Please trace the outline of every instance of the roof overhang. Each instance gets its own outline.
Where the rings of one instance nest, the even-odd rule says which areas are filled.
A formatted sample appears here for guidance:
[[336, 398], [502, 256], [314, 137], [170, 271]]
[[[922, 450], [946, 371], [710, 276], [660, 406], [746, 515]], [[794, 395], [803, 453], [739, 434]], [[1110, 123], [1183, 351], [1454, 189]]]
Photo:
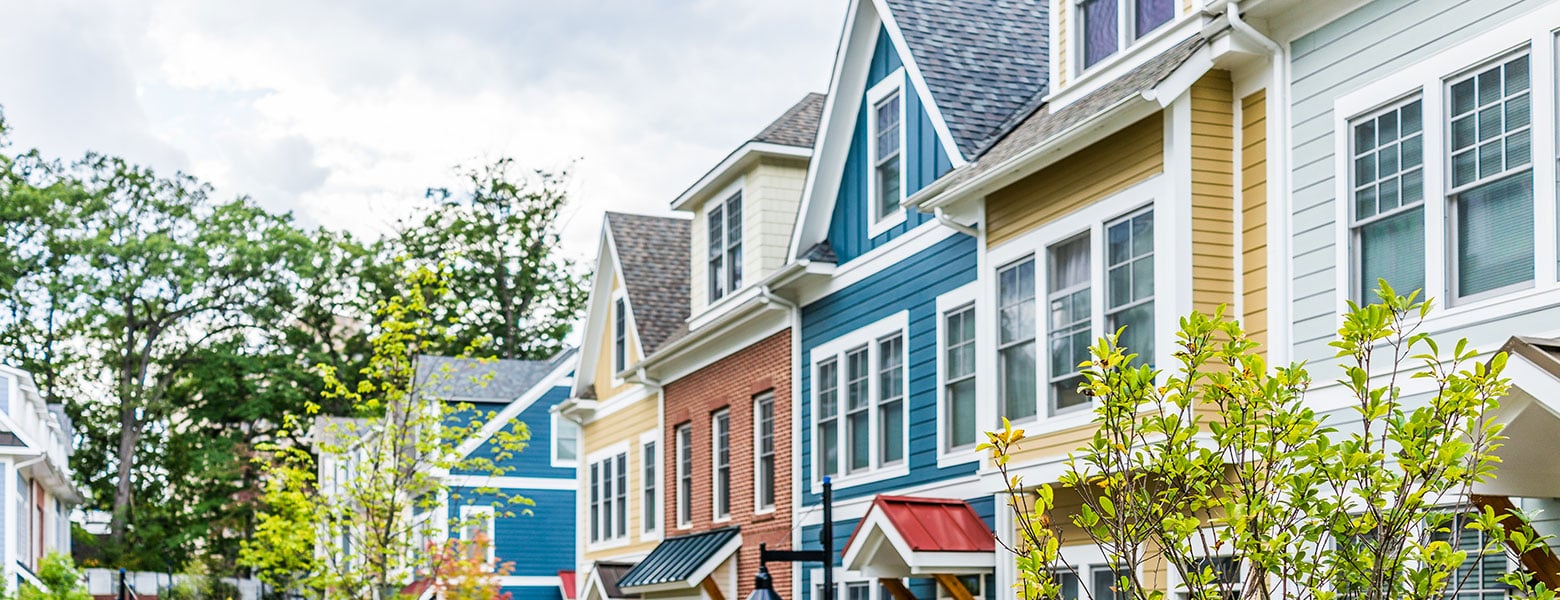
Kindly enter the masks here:
[[1505, 427], [1500, 433], [1506, 438], [1495, 452], [1501, 461], [1493, 479], [1474, 485], [1474, 494], [1493, 496], [1560, 498], [1560, 462], [1554, 459], [1560, 455], [1560, 339], [1513, 337], [1500, 349], [1509, 356], [1503, 375], [1512, 382], [1509, 393], [1489, 418]]
[[[936, 575], [974, 575], [992, 573], [995, 567], [996, 555], [994, 545], [985, 549], [964, 549], [953, 550], [943, 547], [928, 546], [925, 542], [913, 545], [908, 538], [909, 532], [901, 530], [902, 518], [898, 520], [879, 498], [872, 506], [844, 548], [842, 564], [845, 569], [872, 578], [922, 577]], [[979, 521], [967, 504], [959, 502], [962, 511], [968, 511], [967, 517]], [[948, 523], [948, 527], [969, 527], [970, 523]], [[980, 523], [982, 535], [991, 536], [990, 530]]]
[[549, 411], [577, 423], [582, 423], [593, 416], [599, 405], [598, 400], [579, 398], [571, 398], [552, 407]]
[[[658, 583], [635, 586], [622, 586], [622, 591], [643, 594], [686, 591], [695, 589], [721, 565], [736, 554], [742, 543], [740, 532], [738, 532], [697, 565], [686, 578]], [[643, 565], [654, 558], [654, 552], [639, 564]]]
[[693, 210], [695, 206], [720, 189], [740, 172], [764, 157], [774, 157], [806, 160], [812, 156], [812, 147], [801, 147], [750, 140], [734, 151], [673, 200], [670, 208], [675, 211]]
[[579, 600], [625, 600], [637, 598], [637, 594], [629, 595], [611, 596], [601, 574], [600, 563], [593, 563], [583, 586], [579, 587], [576, 591]]

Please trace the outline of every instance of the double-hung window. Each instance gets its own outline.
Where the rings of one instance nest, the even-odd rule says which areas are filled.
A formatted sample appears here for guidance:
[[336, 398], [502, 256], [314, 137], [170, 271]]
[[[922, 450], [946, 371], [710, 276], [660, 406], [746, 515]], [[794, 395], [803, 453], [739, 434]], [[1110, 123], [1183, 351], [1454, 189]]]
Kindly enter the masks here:
[[773, 394], [766, 392], [755, 398], [754, 404], [755, 460], [755, 505], [758, 510], [772, 510], [775, 506], [775, 485], [776, 469], [774, 437], [775, 422]]
[[901, 332], [878, 340], [877, 399], [878, 423], [878, 455], [880, 464], [893, 464], [904, 460], [905, 401], [904, 338]]
[[817, 393], [818, 415], [817, 419], [818, 427], [817, 437], [818, 441], [819, 469], [823, 477], [838, 474], [840, 454], [839, 449], [840, 412], [839, 395], [839, 368], [837, 359], [831, 358], [818, 364], [816, 381]]
[[866, 345], [847, 352], [845, 357], [846, 369], [845, 381], [846, 405], [845, 422], [846, 420], [847, 457], [846, 472], [850, 473], [868, 469], [871, 465], [871, 403], [869, 397], [869, 350]]
[[1148, 209], [1106, 224], [1106, 322], [1110, 334], [1122, 329], [1118, 344], [1128, 352], [1137, 354], [1138, 360], [1145, 364], [1153, 364], [1154, 342], [1154, 250], [1153, 211]]
[[1080, 371], [1080, 364], [1089, 359], [1089, 349], [1092, 336], [1090, 280], [1090, 236], [1086, 233], [1053, 246], [1048, 251], [1048, 281], [1047, 296], [1049, 316], [1048, 327], [1049, 354], [1050, 412], [1054, 414], [1088, 405], [1089, 397], [1079, 392], [1078, 388], [1084, 379]]
[[906, 337], [908, 313], [901, 312], [812, 349], [815, 453], [818, 476], [842, 474], [847, 478], [876, 471], [885, 467], [904, 465], [906, 456], [907, 364]]
[[659, 507], [657, 500], [657, 485], [659, 478], [657, 443], [652, 440], [642, 443], [642, 497], [641, 501], [642, 513], [642, 527], [644, 532], [652, 532], [657, 530]]
[[944, 314], [944, 372], [945, 416], [948, 450], [970, 447], [976, 443], [978, 435], [976, 384], [975, 308], [971, 303]]
[[891, 94], [877, 101], [872, 108], [874, 126], [872, 135], [873, 153], [874, 222], [884, 220], [894, 215], [900, 210], [901, 192], [901, 145], [902, 93], [897, 90]]
[[711, 433], [712, 437], [712, 455], [714, 492], [713, 496], [714, 514], [715, 519], [730, 518], [731, 498], [730, 426], [730, 409], [724, 409], [715, 413], [712, 417]]
[[713, 302], [740, 288], [742, 284], [742, 193], [738, 193], [711, 208], [707, 216], [708, 250], [707, 280], [709, 301]]
[[577, 461], [578, 451], [579, 428], [577, 424], [567, 418], [555, 414], [551, 416], [553, 426], [552, 437], [552, 460], [553, 466], [567, 466], [572, 465]]
[[1355, 246], [1357, 280], [1353, 291], [1356, 301], [1367, 304], [1374, 299], [1379, 280], [1384, 280], [1402, 295], [1423, 287], [1425, 278], [1424, 192], [1422, 100], [1417, 97], [1351, 123], [1353, 216], [1352, 235]]
[[1171, 20], [1175, 14], [1175, 0], [1074, 0], [1077, 30], [1075, 37], [1079, 42], [1080, 70], [1089, 68], [1142, 38]]
[[682, 527], [692, 526], [691, 496], [692, 490], [692, 439], [691, 424], [684, 423], [675, 429], [677, 483], [676, 490], [676, 510], [678, 525]]
[[626, 360], [627, 356], [627, 329], [626, 325], [628, 318], [625, 298], [619, 297], [614, 301], [613, 318], [613, 373], [620, 373], [627, 368]]
[[468, 557], [490, 563], [495, 562], [495, 512], [493, 506], [463, 506], [460, 510], [461, 539], [464, 543], [464, 549]]
[[1529, 55], [1525, 54], [1488, 66], [1448, 83], [1448, 199], [1447, 213], [1450, 220], [1450, 286], [1454, 300], [1470, 300], [1533, 284], [1535, 274], [1534, 203]]
[[1035, 266], [1033, 256], [1004, 267], [998, 273], [998, 330], [999, 379], [1002, 416], [1014, 421], [1035, 416], [1037, 409], [1035, 299]]
[[627, 453], [625, 452], [591, 463], [590, 468], [591, 503], [590, 508], [591, 538], [593, 542], [611, 541], [625, 537], [627, 533]]

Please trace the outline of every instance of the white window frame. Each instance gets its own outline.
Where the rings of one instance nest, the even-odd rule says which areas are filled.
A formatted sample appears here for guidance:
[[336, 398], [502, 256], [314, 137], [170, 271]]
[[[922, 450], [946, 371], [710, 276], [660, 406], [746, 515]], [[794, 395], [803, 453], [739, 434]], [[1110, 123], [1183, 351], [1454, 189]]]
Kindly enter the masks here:
[[[664, 500], [663, 469], [665, 454], [665, 449], [657, 430], [641, 435], [639, 441], [640, 456], [639, 463], [641, 479], [639, 497], [641, 518], [640, 539], [645, 540], [661, 538], [665, 511]], [[650, 461], [645, 449], [653, 444], [657, 455]], [[646, 515], [653, 515], [654, 527], [649, 526], [645, 521]], [[650, 511], [646, 503], [647, 499], [654, 503], [654, 511]], [[647, 465], [653, 473], [648, 474], [644, 471]], [[654, 485], [647, 495], [646, 486]]]
[[[612, 316], [614, 328], [618, 319], [624, 322], [625, 340], [623, 351], [623, 362], [627, 362], [630, 353], [629, 342], [633, 337], [633, 323], [628, 313], [632, 310], [628, 303], [625, 282], [622, 287], [613, 292], [608, 311]], [[614, 388], [624, 384], [619, 365], [611, 364], [609, 368], [611, 384]], [[609, 348], [609, 363], [616, 362], [615, 343], [615, 330], [610, 328], [607, 333]], [[620, 300], [624, 308], [623, 314], [618, 314], [617, 306]], [[622, 368], [626, 369], [626, 364]]]
[[908, 150], [907, 145], [907, 101], [906, 92], [911, 89], [905, 86], [906, 74], [902, 67], [890, 73], [866, 92], [866, 104], [867, 132], [865, 160], [866, 195], [864, 204], [868, 238], [874, 238], [905, 222], [907, 210], [902, 206], [888, 215], [877, 215], [877, 191], [876, 174], [879, 158], [876, 154], [876, 106], [896, 94], [900, 95], [899, 108], [899, 177], [900, 203], [907, 195]]
[[[1090, 300], [1091, 340], [1106, 335], [1106, 293], [1102, 286], [1106, 276], [1106, 224], [1152, 208], [1154, 231], [1154, 352], [1152, 358], [1156, 365], [1173, 365], [1175, 323], [1183, 311], [1182, 298], [1166, 282], [1191, 281], [1190, 260], [1175, 260], [1177, 245], [1186, 240], [1185, 234], [1179, 234], [1173, 224], [1190, 209], [1176, 204], [1168, 176], [1156, 175], [1110, 196], [1099, 200], [1024, 234], [989, 251], [983, 286], [985, 299], [980, 306], [994, 314], [997, 301], [997, 274], [1002, 268], [1033, 254], [1036, 261], [1035, 278], [1037, 309], [1035, 321], [1037, 346], [1049, 338], [1049, 322], [1038, 303], [1045, 298], [1050, 266], [1045, 253], [1053, 246], [1087, 232], [1090, 236], [1090, 282], [1094, 288]], [[1086, 425], [1092, 421], [1093, 410], [1073, 409], [1056, 415], [1039, 409], [1037, 418], [1026, 420], [1024, 429], [1032, 436]], [[1051, 399], [1048, 346], [1036, 348], [1038, 407], [1049, 407]], [[994, 365], [980, 373], [994, 373], [997, 359], [995, 344], [986, 344], [982, 359]], [[995, 334], [997, 324], [995, 318], [982, 321]]]
[[[1424, 297], [1447, 298], [1425, 323], [1426, 332], [1444, 332], [1560, 304], [1560, 283], [1557, 279], [1560, 251], [1557, 246], [1556, 139], [1550, 134], [1556, 127], [1556, 29], [1560, 27], [1560, 6], [1546, 6], [1412, 65], [1406, 66], [1333, 101], [1335, 173], [1350, 173], [1350, 122], [1416, 94], [1422, 97], [1424, 132], [1424, 203], [1426, 268]], [[1534, 214], [1535, 268], [1533, 285], [1492, 296], [1453, 300], [1449, 273], [1452, 231], [1442, 224], [1449, 223], [1448, 122], [1449, 83], [1501, 58], [1514, 56], [1525, 48], [1528, 52], [1530, 75]], [[1348, 178], [1334, 178], [1334, 265], [1350, 265], [1352, 206], [1342, 200], [1351, 198]], [[1334, 299], [1335, 327], [1342, 327], [1357, 269], [1334, 269]]]
[[[576, 468], [579, 464], [579, 459], [581, 447], [579, 442], [582, 429], [578, 424], [557, 413], [550, 413], [550, 432], [551, 438], [550, 449], [550, 465], [557, 468]], [[565, 427], [573, 427], [575, 433], [574, 438], [574, 459], [561, 459], [559, 453], [561, 438], [558, 433]]]
[[1098, 70], [1111, 64], [1135, 46], [1147, 40], [1153, 39], [1164, 30], [1171, 29], [1184, 12], [1179, 1], [1172, 0], [1173, 13], [1167, 21], [1140, 37], [1136, 36], [1136, 0], [1115, 0], [1117, 5], [1117, 45], [1115, 51], [1092, 65], [1086, 65], [1085, 46], [1087, 41], [1084, 29], [1083, 4], [1092, 0], [1061, 0], [1068, 3], [1068, 12], [1067, 27], [1071, 35], [1067, 36], [1071, 41], [1067, 50], [1072, 57], [1069, 66], [1074, 74]]
[[[1350, 192], [1341, 200], [1348, 204], [1350, 259], [1348, 264], [1350, 271], [1349, 278], [1350, 286], [1346, 291], [1349, 297], [1365, 305], [1376, 300], [1373, 290], [1376, 284], [1360, 280], [1364, 258], [1358, 250], [1363, 241], [1363, 228], [1408, 212], [1414, 208], [1401, 206], [1390, 211], [1373, 215], [1362, 220], [1356, 218], [1357, 214], [1354, 207], [1357, 191], [1354, 181], [1356, 174], [1354, 136], [1353, 127], [1368, 120], [1374, 120], [1383, 115], [1395, 112], [1414, 102], [1419, 102], [1421, 109], [1421, 152], [1427, 156], [1421, 156], [1421, 178], [1425, 177], [1429, 150], [1425, 143], [1428, 128], [1432, 125], [1424, 121], [1424, 99], [1421, 94], [1414, 93], [1397, 99], [1373, 110], [1350, 119], [1346, 125], [1348, 137], [1346, 141], [1348, 170], [1341, 175], [1346, 181], [1345, 185]], [[1425, 216], [1424, 208], [1433, 201], [1425, 192], [1429, 182], [1424, 182], [1421, 189], [1421, 198], [1415, 206], [1420, 207], [1422, 220]], [[1399, 176], [1403, 172], [1400, 157]], [[1427, 228], [1431, 225], [1426, 222], [1421, 225]], [[1401, 294], [1411, 290], [1400, 290]]]
[[967, 309], [973, 309], [975, 322], [974, 331], [975, 364], [973, 374], [976, 389], [977, 407], [982, 403], [979, 399], [984, 398], [987, 387], [981, 364], [985, 353], [981, 350], [985, 341], [980, 317], [979, 282], [972, 282], [936, 298], [937, 344], [936, 394], [937, 412], [936, 426], [937, 438], [937, 463], [939, 468], [980, 461], [982, 456], [973, 450], [979, 442], [982, 419], [978, 407], [976, 417], [977, 440], [975, 444], [954, 448], [950, 447], [951, 441], [947, 366], [947, 315]]
[[[746, 256], [744, 245], [745, 222], [748, 208], [743, 200], [744, 190], [740, 185], [721, 194], [721, 200], [709, 204], [705, 209], [704, 221], [705, 231], [707, 235], [714, 221], [712, 217], [716, 209], [720, 209], [720, 258], [724, 267], [715, 280], [720, 284], [718, 288], [711, 287], [706, 290], [706, 302], [711, 306], [735, 294], [745, 283], [745, 271], [743, 280], [733, 281], [732, 258], [732, 251], [736, 250]], [[731, 229], [730, 214], [732, 203], [739, 205], [742, 211], [737, 224], [738, 238], [733, 245], [729, 235]], [[709, 246], [713, 240], [706, 239], [706, 245], [698, 252], [703, 252], [706, 270], [706, 287], [709, 287], [712, 258], [709, 254]]]
[[[732, 488], [735, 481], [733, 466], [731, 461], [732, 447], [731, 443], [732, 415], [730, 408], [726, 407], [710, 413], [711, 483], [711, 500], [712, 520], [717, 523], [730, 521], [732, 517]], [[727, 459], [725, 464], [727, 480], [723, 490], [720, 479], [721, 466], [719, 462], [721, 433], [724, 433]], [[726, 512], [721, 514], [718, 500], [723, 493], [725, 497]], [[725, 420], [724, 431], [718, 431], [717, 423], [723, 416]]]
[[[777, 419], [775, 396], [772, 390], [759, 393], [752, 398], [753, 462], [753, 480], [754, 514], [765, 514], [774, 512], [780, 498], [776, 485], [780, 467], [777, 440], [778, 431], [775, 427]], [[768, 487], [772, 489], [765, 490], [762, 475], [762, 448], [761, 405], [767, 401], [770, 406], [769, 424], [771, 431], [771, 446], [770, 455], [772, 471]], [[762, 498], [766, 490], [774, 499], [768, 506], [763, 503]]]
[[[1038, 295], [1043, 271], [1039, 262], [1044, 259], [1036, 252], [1028, 252], [1018, 256], [1004, 260], [993, 269], [993, 290], [991, 306], [993, 329], [993, 362], [995, 373], [993, 380], [997, 392], [995, 396], [995, 407], [998, 418], [1006, 418], [1015, 423], [1033, 421], [1044, 414], [1038, 410], [1040, 399], [1040, 383], [1044, 377], [1043, 372], [1037, 370], [1034, 375], [1036, 411], [1034, 415], [1022, 417], [1007, 414], [1006, 397], [1006, 375], [1003, 371], [1002, 351], [1027, 343], [1034, 345], [1037, 360], [1042, 354], [1041, 338], [1034, 336], [1018, 341], [1002, 343], [1001, 314], [1007, 306], [1002, 304], [1001, 289], [1001, 277], [1004, 272], [1017, 267], [1026, 262], [1032, 263], [1034, 290]], [[1030, 298], [1032, 316], [1037, 332], [1043, 330], [1040, 326], [1040, 302], [1044, 296], [1036, 295]], [[1000, 424], [999, 419], [992, 424]]]
[[[840, 427], [838, 439], [842, 447], [839, 453], [840, 467], [832, 478], [836, 489], [907, 475], [909, 471], [909, 414], [912, 395], [908, 376], [913, 367], [909, 361], [910, 332], [908, 311], [901, 311], [813, 348], [809, 354], [808, 367], [814, 378], [809, 392], [813, 418], [809, 426], [812, 430], [813, 466], [811, 487], [814, 493], [821, 493], [822, 447], [819, 437], [816, 417], [820, 408], [816, 375], [819, 363], [835, 358], [840, 367], [836, 372], [838, 377]], [[900, 332], [905, 340], [901, 347], [903, 366], [901, 377], [905, 392], [905, 412], [902, 443], [906, 456], [895, 463], [883, 465], [879, 453], [879, 414], [876, 409], [879, 396], [877, 370], [880, 340], [890, 337]], [[849, 458], [844, 445], [847, 440], [845, 433], [846, 397], [845, 382], [847, 377], [846, 354], [863, 346], [867, 348], [868, 379], [869, 459], [867, 468], [849, 472], [844, 468]]]
[[[684, 422], [673, 429], [675, 461], [673, 466], [675, 483], [674, 517], [679, 529], [691, 528], [693, 524], [692, 511], [693, 494], [692, 485], [692, 422]], [[685, 463], [687, 467], [686, 477], [683, 470]], [[687, 443], [685, 447], [684, 439]]]
[[495, 510], [492, 506], [470, 505], [463, 505], [459, 509], [460, 521], [459, 534], [462, 542], [471, 542], [466, 537], [468, 525], [473, 518], [481, 518], [485, 519], [489, 545], [486, 551], [486, 564], [491, 565], [496, 564], [496, 546], [497, 542]]
[[[630, 520], [631, 511], [624, 509], [624, 521], [621, 535], [617, 534], [618, 530], [615, 521], [612, 527], [605, 527], [605, 520], [602, 521], [603, 528], [612, 536], [601, 536], [593, 540], [590, 528], [590, 512], [589, 495], [591, 487], [594, 483], [591, 479], [589, 467], [610, 462], [615, 463], [618, 456], [626, 456], [624, 463], [626, 467], [631, 468], [635, 466], [629, 442], [625, 440], [594, 452], [586, 458], [586, 467], [583, 471], [586, 506], [585, 526], [587, 530], [585, 537], [588, 549], [606, 549], [620, 547], [630, 543], [632, 536], [628, 526]], [[617, 515], [617, 481], [615, 471], [612, 481], [613, 493], [609, 518]], [[625, 491], [621, 493], [625, 503], [634, 496]], [[601, 505], [608, 505], [607, 496], [603, 493]], [[625, 474], [624, 481], [626, 485], [628, 479]], [[603, 477], [605, 480], [605, 473], [603, 468]]]
[[[1087, 403], [1065, 408], [1057, 406], [1057, 396], [1052, 393], [1060, 382], [1056, 379], [1064, 374], [1050, 372], [1051, 337], [1050, 322], [1050, 304], [1058, 294], [1070, 296], [1087, 288], [1090, 298], [1090, 307], [1092, 312], [1094, 296], [1103, 296], [1104, 291], [1100, 286], [1107, 283], [1096, 278], [1093, 264], [1095, 244], [1106, 244], [1108, 240], [1096, 240], [1092, 226], [1089, 231], [1065, 238], [1047, 246], [1043, 251], [1047, 274], [1046, 281], [1036, 281], [1037, 290], [1043, 290], [1043, 294], [1037, 296], [1036, 320], [1045, 319], [1046, 323], [1040, 327], [1048, 333], [1038, 348], [1043, 348], [1043, 360], [1046, 364], [1045, 379], [1041, 383], [1045, 388], [1046, 400], [1043, 413], [1049, 416], [1056, 416], [1078, 411], [1087, 411], [1093, 406]], [[1090, 248], [1089, 257], [1090, 261], [1088, 278], [1085, 282], [1054, 292], [1050, 289], [1050, 270], [1052, 263], [1052, 250], [1080, 239], [1086, 239]], [[1104, 224], [1102, 231], [1108, 232], [1110, 224], [1134, 216], [1138, 213], [1129, 213]], [[1090, 312], [1091, 340], [1098, 339], [1093, 333], [1092, 327], [1094, 315]]]

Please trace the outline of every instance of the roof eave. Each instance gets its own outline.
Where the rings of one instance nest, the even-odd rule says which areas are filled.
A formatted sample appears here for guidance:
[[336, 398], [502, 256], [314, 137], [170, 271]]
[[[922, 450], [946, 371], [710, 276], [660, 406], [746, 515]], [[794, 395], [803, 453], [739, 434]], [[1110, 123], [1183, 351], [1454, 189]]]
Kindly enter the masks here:
[[714, 191], [738, 170], [749, 166], [753, 161], [766, 157], [777, 157], [801, 159], [808, 159], [812, 154], [812, 148], [795, 146], [750, 140], [735, 150], [672, 201], [671, 209], [675, 211], [690, 210], [692, 204]]

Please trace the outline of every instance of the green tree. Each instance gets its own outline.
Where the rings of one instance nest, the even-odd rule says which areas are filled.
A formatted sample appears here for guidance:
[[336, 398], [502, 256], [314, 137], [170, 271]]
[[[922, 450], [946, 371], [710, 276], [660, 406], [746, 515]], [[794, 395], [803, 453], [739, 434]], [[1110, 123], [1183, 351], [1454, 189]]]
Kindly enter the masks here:
[[[1096, 435], [1070, 457], [1058, 485], [1030, 488], [1008, 470], [1008, 462], [1026, 435], [1008, 424], [982, 445], [1009, 483], [1009, 502], [1019, 523], [1017, 539], [1003, 544], [1018, 557], [1020, 596], [1026, 600], [1061, 597], [1060, 574], [1074, 569], [1057, 552], [1064, 543], [1092, 542], [1120, 569], [1115, 598], [1162, 600], [1166, 592], [1139, 575], [1160, 565], [1179, 575], [1189, 600], [1274, 599], [1436, 600], [1456, 592], [1488, 555], [1519, 556], [1548, 550], [1519, 514], [1458, 506], [1478, 484], [1495, 476], [1501, 426], [1484, 419], [1509, 388], [1501, 373], [1507, 357], [1499, 353], [1485, 362], [1462, 341], [1447, 354], [1420, 328], [1432, 304], [1397, 295], [1383, 282], [1382, 303], [1352, 307], [1335, 342], [1356, 421], [1334, 427], [1305, 401], [1310, 375], [1299, 365], [1271, 369], [1237, 322], [1195, 313], [1181, 320], [1174, 373], [1159, 373], [1109, 339], [1093, 346], [1084, 390], [1096, 399]], [[1553, 599], [1555, 593], [1518, 572], [1502, 577], [1518, 596]], [[1407, 378], [1425, 379], [1432, 391], [1423, 397], [1407, 397], [1403, 384]], [[1483, 532], [1483, 546], [1468, 552], [1456, 546], [1463, 532]], [[1056, 493], [1076, 494], [1077, 509], [1059, 510]], [[1063, 540], [1063, 524], [1070, 524], [1087, 539]], [[1212, 556], [1232, 556], [1239, 562], [1217, 563]]]
[[539, 359], [555, 354], [587, 300], [582, 278], [559, 250], [568, 175], [543, 171], [521, 172], [512, 159], [503, 158], [481, 167], [459, 171], [463, 187], [429, 189], [427, 196], [435, 203], [421, 218], [402, 223], [398, 243], [419, 265], [445, 264], [451, 269], [451, 300], [439, 316], [451, 323], [452, 344], [438, 354], [455, 354], [477, 340], [490, 340], [487, 346], [498, 358]]
[[19, 596], [20, 600], [90, 600], [91, 597], [83, 583], [84, 575], [75, 565], [70, 556], [56, 552], [52, 552], [41, 558], [38, 564], [37, 577], [47, 587], [46, 591], [25, 583], [21, 588]]
[[[530, 433], [522, 422], [504, 423], [493, 439], [492, 454], [461, 455], [456, 448], [481, 430], [493, 415], [476, 413], [471, 404], [448, 402], [435, 392], [452, 373], [448, 370], [417, 378], [416, 357], [453, 343], [453, 331], [437, 318], [439, 304], [449, 299], [448, 272], [419, 265], [408, 270], [404, 290], [382, 305], [372, 341], [372, 353], [355, 385], [349, 385], [332, 365], [320, 365], [326, 385], [322, 402], [345, 401], [353, 417], [317, 419], [309, 435], [316, 458], [300, 448], [277, 444], [262, 445], [265, 483], [257, 536], [244, 543], [239, 561], [276, 585], [292, 585], [315, 596], [330, 598], [388, 598], [417, 575], [438, 572], [444, 566], [428, 563], [427, 543], [442, 537], [436, 513], [447, 499], [460, 499], [441, 474], [453, 472], [500, 476], [508, 471], [502, 459], [524, 449]], [[490, 501], [499, 517], [525, 512], [531, 501], [490, 488], [471, 492]], [[300, 558], [299, 547], [307, 543], [315, 557]]]

